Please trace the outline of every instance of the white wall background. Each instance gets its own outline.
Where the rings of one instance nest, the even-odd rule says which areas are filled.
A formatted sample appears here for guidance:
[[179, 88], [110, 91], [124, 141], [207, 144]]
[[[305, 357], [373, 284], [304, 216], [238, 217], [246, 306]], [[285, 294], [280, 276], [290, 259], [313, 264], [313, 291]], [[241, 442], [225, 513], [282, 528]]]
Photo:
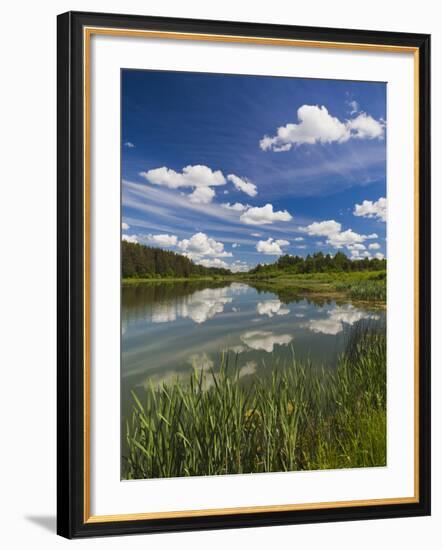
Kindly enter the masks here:
[[269, 2], [226, 0], [214, 3], [202, 0], [167, 0], [147, 2], [136, 0], [79, 1], [68, 0], [7, 2], [2, 7], [0, 105], [1, 174], [0, 193], [1, 276], [0, 295], [1, 329], [0, 438], [0, 518], [2, 546], [6, 548], [56, 548], [74, 544], [82, 548], [140, 548], [149, 545], [165, 548], [240, 548], [266, 549], [270, 547], [326, 548], [332, 550], [388, 548], [394, 545], [402, 550], [420, 547], [439, 548], [442, 537], [442, 410], [439, 392], [442, 380], [440, 334], [442, 326], [437, 309], [442, 306], [440, 285], [434, 285], [433, 293], [433, 517], [238, 530], [87, 540], [69, 542], [55, 535], [55, 413], [56, 241], [55, 192], [56, 94], [56, 14], [71, 10], [78, 10], [338, 27], [432, 33], [433, 137], [433, 277], [435, 281], [442, 276], [439, 249], [442, 221], [436, 207], [442, 203], [440, 151], [442, 147], [441, 121], [442, 75], [442, 31], [438, 2], [429, 0], [393, 2], [374, 0], [358, 2], [347, 0], [318, 0], [308, 3], [280, 0]]

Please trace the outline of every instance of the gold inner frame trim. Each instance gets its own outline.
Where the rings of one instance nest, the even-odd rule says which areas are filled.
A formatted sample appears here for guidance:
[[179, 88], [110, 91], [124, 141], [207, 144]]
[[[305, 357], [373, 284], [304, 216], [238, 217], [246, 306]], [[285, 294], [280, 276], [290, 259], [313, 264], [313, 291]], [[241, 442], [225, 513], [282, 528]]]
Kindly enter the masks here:
[[[326, 509], [382, 505], [409, 504], [419, 502], [419, 50], [415, 47], [387, 45], [254, 37], [227, 35], [154, 31], [98, 27], [83, 27], [83, 72], [84, 128], [84, 312], [84, 481], [84, 523], [96, 523], [211, 516], [222, 515]], [[414, 68], [414, 495], [409, 497], [275, 505], [140, 513], [136, 513], [96, 516], [91, 514], [90, 429], [91, 422], [90, 357], [91, 338], [90, 309], [90, 171], [91, 163], [90, 120], [91, 100], [90, 83], [91, 77], [90, 44], [92, 35], [101, 35], [156, 39], [189, 40], [208, 42], [243, 43], [260, 45], [384, 52], [413, 54]]]

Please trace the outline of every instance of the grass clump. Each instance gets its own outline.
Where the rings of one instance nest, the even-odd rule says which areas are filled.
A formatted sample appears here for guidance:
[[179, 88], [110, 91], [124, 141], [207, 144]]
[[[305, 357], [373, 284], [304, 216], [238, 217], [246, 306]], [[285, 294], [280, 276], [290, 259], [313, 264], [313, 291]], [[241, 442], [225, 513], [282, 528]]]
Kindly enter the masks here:
[[386, 302], [386, 278], [381, 275], [377, 277], [358, 280], [342, 280], [335, 283], [336, 290], [345, 292], [348, 297], [355, 300]]
[[298, 362], [294, 357], [284, 368], [279, 365], [274, 366], [270, 379], [253, 378], [251, 385], [241, 382], [237, 366], [229, 366], [229, 354], [223, 355], [219, 371], [208, 374], [194, 371], [185, 385], [178, 381], [156, 387], [151, 386], [141, 398], [133, 393], [134, 404], [131, 418], [127, 422], [127, 452], [123, 462], [122, 478], [129, 479], [285, 471], [382, 466], [386, 464], [386, 347], [385, 332], [365, 327], [356, 329], [350, 337], [345, 353], [339, 358], [336, 369], [315, 369], [311, 364]]

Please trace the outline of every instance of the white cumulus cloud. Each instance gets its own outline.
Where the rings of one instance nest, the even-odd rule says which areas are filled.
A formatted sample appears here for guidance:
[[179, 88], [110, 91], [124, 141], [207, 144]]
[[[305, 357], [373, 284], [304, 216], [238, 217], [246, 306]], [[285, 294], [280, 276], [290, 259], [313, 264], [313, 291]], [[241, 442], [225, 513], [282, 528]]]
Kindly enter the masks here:
[[123, 234], [122, 236], [122, 240], [130, 243], [137, 244], [138, 242], [138, 240], [137, 235], [131, 235]]
[[372, 218], [376, 218], [383, 221], [386, 221], [387, 211], [387, 199], [381, 196], [377, 201], [373, 201], [365, 200], [360, 204], [356, 204], [353, 213], [356, 216], [361, 217]]
[[330, 235], [328, 236], [327, 243], [334, 247], [338, 249], [345, 246], [347, 247], [355, 244], [364, 242], [368, 237], [368, 236], [357, 233], [350, 229]]
[[369, 244], [368, 248], [371, 250], [379, 250], [380, 248], [380, 244], [378, 243], [373, 243]]
[[202, 258], [204, 259], [200, 259], [196, 260], [196, 263], [205, 267], [210, 268], [208, 267], [224, 268], [228, 269], [229, 265], [224, 261], [218, 258]]
[[178, 239], [176, 235], [162, 234], [158, 234], [156, 235], [148, 235], [147, 241], [148, 239], [148, 241], [158, 245], [159, 246], [167, 247], [168, 246], [174, 246], [178, 243]]
[[229, 174], [226, 179], [221, 170], [213, 170], [209, 167], [205, 165], [187, 165], [179, 172], [165, 166], [141, 172], [138, 174], [152, 184], [166, 187], [171, 189], [188, 188], [194, 190], [189, 196], [190, 201], [195, 203], [206, 204], [210, 203], [215, 196], [214, 187], [225, 185], [227, 180], [231, 181], [236, 189], [252, 197], [257, 195], [257, 190], [256, 185], [249, 180], [243, 177], [239, 177], [234, 174]]
[[253, 197], [257, 195], [257, 189], [256, 185], [249, 180], [245, 178], [241, 178], [233, 174], [229, 174], [227, 177], [228, 180], [232, 182], [234, 186], [237, 190], [241, 191], [250, 196]]
[[282, 211], [273, 211], [273, 205], [268, 202], [265, 206], [261, 207], [254, 207], [250, 208], [246, 211], [240, 216], [240, 220], [244, 223], [251, 225], [263, 225], [270, 224], [277, 221], [289, 221], [293, 218], [286, 210]]
[[207, 204], [211, 202], [215, 195], [215, 191], [210, 187], [197, 187], [189, 196], [189, 200], [192, 202], [202, 204]]
[[289, 241], [281, 239], [275, 240], [273, 238], [269, 238], [265, 241], [262, 240], [257, 242], [256, 249], [257, 251], [268, 255], [279, 255], [283, 254], [281, 247], [289, 245]]
[[301, 229], [305, 231], [311, 236], [321, 236], [328, 237], [329, 235], [337, 233], [341, 231], [342, 226], [340, 223], [333, 220], [327, 220], [319, 222], [314, 222], [306, 227]]
[[186, 188], [190, 188], [194, 190], [188, 197], [192, 202], [205, 204], [210, 203], [215, 195], [215, 191], [210, 188], [218, 186], [225, 185], [226, 179], [220, 170], [213, 170], [207, 166], [203, 165], [189, 165], [183, 168], [182, 172], [178, 172], [165, 166], [141, 172], [138, 174], [152, 184], [166, 187], [171, 189]]
[[214, 257], [231, 257], [233, 254], [224, 250], [224, 244], [208, 237], [205, 233], [198, 232], [189, 239], [184, 239], [178, 242], [179, 249], [189, 258], [196, 261], [205, 256]]
[[325, 106], [311, 105], [302, 105], [297, 112], [298, 122], [287, 124], [278, 128], [274, 137], [264, 136], [260, 142], [261, 149], [265, 151], [270, 150], [277, 152], [289, 151], [293, 146], [304, 144], [327, 143], [337, 142], [342, 143], [352, 139], [381, 139], [384, 135], [385, 123], [381, 120], [377, 120], [365, 113], [359, 113], [356, 117], [343, 121], [331, 115]]
[[346, 122], [346, 126], [350, 132], [350, 137], [357, 139], [382, 139], [384, 135], [385, 122], [378, 121], [366, 113], [360, 113], [358, 116]]
[[369, 251], [365, 250], [361, 251], [360, 249], [352, 248], [350, 249], [351, 253], [350, 256], [352, 260], [357, 260], [365, 258], [371, 259], [371, 255]]
[[122, 230], [128, 230], [130, 227], [127, 223], [123, 222], [122, 223]]
[[[376, 233], [366, 235], [357, 233], [350, 229], [342, 231], [342, 225], [334, 220], [326, 220], [319, 222], [315, 222], [301, 229], [311, 236], [317, 236], [326, 237], [326, 243], [337, 249], [345, 247], [349, 250], [354, 251], [363, 250], [365, 246], [361, 247], [362, 243], [369, 239], [374, 239], [379, 237]], [[357, 256], [355, 252], [352, 257]]]
[[223, 185], [227, 182], [219, 169], [215, 171], [204, 165], [189, 165], [184, 167], [181, 173], [175, 171], [166, 167], [162, 167], [150, 170], [146, 172], [140, 172], [140, 175], [152, 184], [164, 186], [172, 189], [176, 189], [182, 187], [189, 187], [193, 188], [200, 187], [207, 187]]
[[247, 272], [250, 268], [250, 266], [245, 262], [240, 260], [236, 260], [230, 264], [229, 267], [231, 271], [235, 273], [242, 272]]

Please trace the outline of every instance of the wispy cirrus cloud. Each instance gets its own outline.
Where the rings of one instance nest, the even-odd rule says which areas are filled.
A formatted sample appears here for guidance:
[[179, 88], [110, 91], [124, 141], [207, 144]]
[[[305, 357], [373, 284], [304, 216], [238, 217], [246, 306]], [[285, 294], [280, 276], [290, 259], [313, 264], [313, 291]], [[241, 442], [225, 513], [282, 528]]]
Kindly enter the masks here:
[[233, 174], [227, 176], [227, 180], [231, 181], [236, 189], [243, 192], [251, 197], [255, 197], [257, 194], [257, 186], [246, 178], [241, 178]]
[[[164, 188], [136, 183], [123, 179], [123, 200], [125, 207], [138, 211], [143, 219], [143, 227], [155, 229], [165, 233], [177, 227], [187, 231], [194, 229], [200, 225], [202, 230], [224, 234], [228, 231], [242, 231], [244, 224], [251, 225], [261, 225], [264, 229], [271, 224], [272, 232], [277, 233], [298, 232], [290, 214], [286, 211], [275, 212], [272, 205], [268, 204], [263, 207], [249, 207], [249, 205], [242, 205], [246, 208], [228, 208], [224, 205], [213, 202], [207, 205], [190, 202], [187, 197]], [[305, 217], [297, 216], [297, 223], [307, 224], [312, 220]], [[242, 219], [242, 214], [248, 214], [246, 222]], [[131, 219], [126, 213], [125, 218], [130, 224]], [[261, 232], [254, 235], [263, 236]], [[161, 224], [157, 222], [154, 220], [161, 220]]]
[[359, 110], [359, 105], [357, 101], [355, 100], [351, 100], [347, 102], [347, 103], [349, 107], [350, 113], [352, 115], [358, 112]]

